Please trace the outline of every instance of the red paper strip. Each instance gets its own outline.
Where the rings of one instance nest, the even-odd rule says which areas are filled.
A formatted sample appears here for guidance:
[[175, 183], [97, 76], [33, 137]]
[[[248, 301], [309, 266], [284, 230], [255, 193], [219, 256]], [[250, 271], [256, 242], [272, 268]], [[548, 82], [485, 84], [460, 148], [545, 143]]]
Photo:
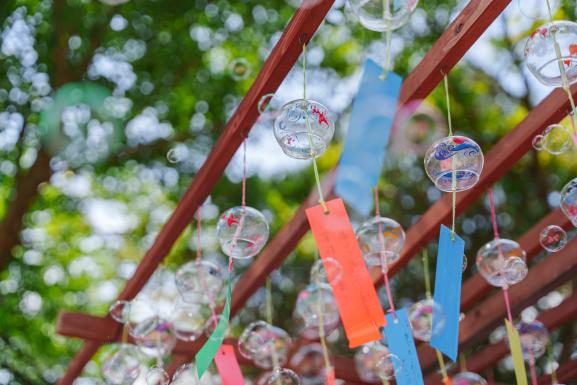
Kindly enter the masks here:
[[326, 385], [334, 385], [336, 380], [335, 376], [335, 372], [333, 367], [330, 367], [326, 369]]
[[349, 341], [349, 346], [353, 348], [382, 338], [379, 328], [386, 324], [385, 316], [369, 273], [364, 261], [342, 199], [335, 199], [326, 203], [330, 213], [325, 214], [323, 208], [319, 205], [307, 209], [306, 214], [322, 259], [333, 258], [341, 265], [340, 279], [336, 281], [327, 268], [328, 277], [334, 293], [343, 325]]
[[244, 385], [244, 378], [237, 360], [233, 346], [229, 345], [223, 344], [218, 351], [215, 360], [216, 365], [223, 385]]

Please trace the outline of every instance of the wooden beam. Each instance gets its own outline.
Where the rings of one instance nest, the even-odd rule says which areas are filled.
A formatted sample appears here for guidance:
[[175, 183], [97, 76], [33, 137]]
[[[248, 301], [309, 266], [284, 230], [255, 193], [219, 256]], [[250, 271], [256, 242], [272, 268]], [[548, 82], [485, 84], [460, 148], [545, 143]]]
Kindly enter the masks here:
[[[482, 373], [487, 369], [494, 367], [500, 361], [510, 354], [508, 343], [504, 341], [486, 346], [471, 357], [467, 359], [467, 370], [477, 373]], [[577, 292], [566, 299], [558, 306], [541, 313], [537, 319], [544, 324], [550, 332], [573, 320], [577, 317]], [[430, 373], [425, 378], [426, 384], [443, 385], [441, 377], [438, 373]], [[457, 371], [460, 367], [457, 365], [452, 371]]]
[[[259, 116], [258, 103], [263, 95], [275, 92], [301, 54], [303, 45], [309, 42], [335, 0], [324, 0], [320, 1], [304, 0], [302, 5], [295, 13], [265, 63], [250, 89], [231, 118], [202, 166], [171, 216], [158, 235], [154, 243], [144, 256], [132, 278], [128, 282], [117, 299], [130, 300], [136, 296], [169, 252], [178, 238], [191, 221], [197, 209], [207, 198], [234, 154], [250, 131]], [[71, 385], [74, 379], [79, 375], [91, 356], [87, 354], [75, 358], [68, 367], [66, 372], [60, 380], [58, 385]], [[112, 333], [120, 333], [120, 325], [117, 324]]]
[[[574, 277], [577, 272], [577, 239], [574, 238], [559, 252], [547, 256], [541, 261], [529, 269], [527, 277], [521, 282], [513, 286], [509, 290], [512, 314], [515, 315], [557, 287], [564, 284]], [[467, 349], [480, 342], [496, 327], [503, 322], [506, 312], [503, 294], [495, 292], [495, 294], [468, 312], [460, 326], [459, 345], [462, 349]], [[433, 349], [428, 346], [421, 346], [419, 354], [423, 371], [426, 375], [436, 367], [436, 356]]]
[[399, 104], [403, 105], [411, 101], [425, 99], [443, 79], [443, 73], [447, 73], [452, 69], [507, 6], [512, 0], [474, 0], [469, 2], [447, 29], [435, 43], [418, 65], [406, 78], [400, 93]]

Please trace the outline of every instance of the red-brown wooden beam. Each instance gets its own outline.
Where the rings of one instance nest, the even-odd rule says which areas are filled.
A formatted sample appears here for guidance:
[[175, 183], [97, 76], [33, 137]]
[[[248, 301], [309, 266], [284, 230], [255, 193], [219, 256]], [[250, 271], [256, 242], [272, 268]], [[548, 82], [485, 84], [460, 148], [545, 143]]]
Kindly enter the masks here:
[[[144, 256], [132, 278], [128, 281], [124, 289], [119, 295], [119, 299], [130, 300], [136, 296], [169, 252], [178, 238], [192, 220], [197, 209], [207, 198], [234, 154], [250, 131], [259, 116], [258, 103], [263, 95], [275, 92], [301, 54], [303, 44], [307, 43], [314, 34], [335, 0], [304, 0], [302, 5], [296, 11], [253, 84], [224, 129], [205, 162], [198, 172], [173, 213], [158, 235], [153, 245]], [[80, 373], [96, 349], [94, 345], [81, 348], [80, 355], [74, 358], [63, 377], [59, 380], [59, 385], [70, 385]], [[112, 332], [120, 333], [120, 325], [111, 324]]]
[[[489, 345], [477, 352], [472, 356], [467, 359], [467, 370], [476, 373], [482, 373], [487, 369], [494, 367], [500, 361], [510, 354], [508, 343], [505, 340], [497, 343]], [[577, 318], [577, 292], [566, 299], [559, 305], [540, 314], [538, 320], [543, 323], [550, 332]], [[431, 373], [424, 378], [427, 385], [443, 385], [441, 376], [437, 373]], [[457, 365], [452, 371], [457, 371], [460, 367]]]
[[[521, 282], [511, 287], [509, 291], [512, 314], [515, 315], [557, 287], [562, 285], [574, 277], [577, 272], [577, 239], [574, 238], [559, 252], [547, 256], [541, 261], [529, 269], [527, 277]], [[460, 326], [459, 345], [461, 349], [467, 349], [478, 343], [482, 342], [494, 328], [503, 323], [506, 312], [504, 300], [502, 293], [496, 293], [469, 311]], [[427, 374], [435, 368], [437, 360], [434, 350], [424, 345], [418, 350], [423, 373]]]

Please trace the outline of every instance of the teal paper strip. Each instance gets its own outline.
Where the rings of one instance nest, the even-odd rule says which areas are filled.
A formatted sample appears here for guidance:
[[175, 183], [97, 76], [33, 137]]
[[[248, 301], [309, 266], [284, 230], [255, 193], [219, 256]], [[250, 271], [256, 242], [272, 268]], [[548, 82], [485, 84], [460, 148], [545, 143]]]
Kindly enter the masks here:
[[229, 275], [227, 287], [227, 296], [222, 314], [216, 328], [202, 347], [195, 356], [195, 364], [199, 380], [202, 377], [214, 359], [224, 340], [226, 332], [229, 326], [230, 308], [232, 285], [232, 271]]

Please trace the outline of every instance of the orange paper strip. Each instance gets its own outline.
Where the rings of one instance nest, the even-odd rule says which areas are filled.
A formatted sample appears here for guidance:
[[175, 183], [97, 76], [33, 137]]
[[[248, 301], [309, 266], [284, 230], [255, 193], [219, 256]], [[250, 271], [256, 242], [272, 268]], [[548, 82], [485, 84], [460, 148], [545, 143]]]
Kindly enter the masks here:
[[307, 209], [306, 214], [322, 259], [333, 258], [340, 264], [341, 268], [338, 281], [329, 273], [329, 279], [339, 310], [342, 322], [351, 348], [357, 347], [366, 343], [382, 339], [379, 328], [386, 324], [385, 316], [369, 273], [364, 261], [342, 199], [335, 199], [326, 203], [330, 213], [325, 214], [323, 208], [319, 205]]

